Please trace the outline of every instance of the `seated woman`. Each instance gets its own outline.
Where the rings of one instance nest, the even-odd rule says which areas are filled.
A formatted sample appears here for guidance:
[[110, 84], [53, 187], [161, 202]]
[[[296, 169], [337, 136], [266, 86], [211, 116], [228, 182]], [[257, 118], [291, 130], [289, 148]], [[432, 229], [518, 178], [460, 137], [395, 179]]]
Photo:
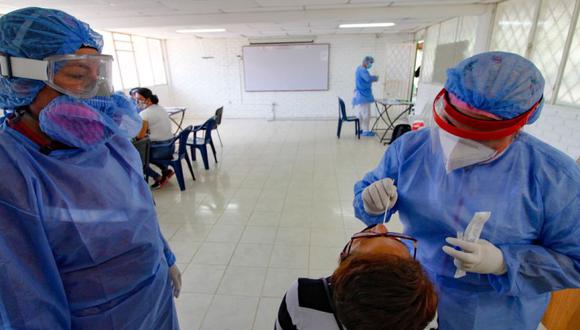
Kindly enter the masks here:
[[137, 140], [146, 136], [148, 131], [151, 142], [151, 147], [150, 162], [160, 168], [162, 172], [160, 175], [149, 166], [146, 170], [148, 175], [153, 178], [155, 182], [151, 187], [153, 189], [158, 189], [168, 182], [174, 172], [166, 166], [156, 161], [156, 159], [171, 159], [174, 152], [172, 142], [173, 136], [171, 129], [171, 122], [165, 109], [158, 105], [159, 100], [157, 96], [153, 94], [151, 90], [147, 88], [138, 88], [133, 92], [137, 106], [140, 110], [140, 115], [143, 120], [143, 125], [141, 130], [137, 136]]
[[275, 326], [275, 330], [302, 329], [333, 330], [345, 329], [354, 330], [401, 329], [410, 330], [424, 330], [435, 317], [438, 299], [433, 286], [420, 264], [412, 257], [403, 241], [410, 241], [416, 247], [416, 241], [412, 238], [401, 234], [389, 233], [382, 223], [367, 228], [353, 236], [341, 253], [339, 266], [330, 277], [319, 279], [300, 278], [292, 284], [286, 293], [280, 306]]

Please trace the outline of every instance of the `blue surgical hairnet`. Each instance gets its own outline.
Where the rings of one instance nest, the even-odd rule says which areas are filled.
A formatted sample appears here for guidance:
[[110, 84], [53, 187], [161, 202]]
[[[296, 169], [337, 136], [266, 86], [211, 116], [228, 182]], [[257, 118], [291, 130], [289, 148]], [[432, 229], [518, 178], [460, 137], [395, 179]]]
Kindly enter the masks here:
[[[444, 88], [466, 103], [478, 109], [487, 111], [504, 119], [511, 119], [529, 110], [542, 97], [544, 89], [544, 78], [536, 66], [529, 60], [516, 54], [504, 52], [485, 52], [466, 59], [447, 71], [447, 80]], [[544, 103], [543, 99], [533, 116], [529, 119], [528, 123], [532, 123], [538, 118]]]
[[363, 63], [374, 63], [374, 58], [371, 56], [365, 56], [363, 60]]
[[[15, 57], [21, 57], [40, 60], [52, 55], [72, 54], [82, 46], [94, 48], [101, 52], [103, 45], [102, 37], [90, 28], [89, 25], [59, 10], [31, 7], [14, 11], [0, 17], [0, 52]], [[0, 108], [11, 109], [18, 106], [30, 104], [44, 85], [42, 81], [20, 78], [8, 78], [1, 76], [0, 81]]]

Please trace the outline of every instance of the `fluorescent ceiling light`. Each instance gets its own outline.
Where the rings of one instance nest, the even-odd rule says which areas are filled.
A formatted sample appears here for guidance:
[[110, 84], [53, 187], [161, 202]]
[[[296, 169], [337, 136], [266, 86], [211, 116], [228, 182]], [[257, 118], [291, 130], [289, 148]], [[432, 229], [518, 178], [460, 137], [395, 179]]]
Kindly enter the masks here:
[[363, 28], [382, 27], [390, 27], [395, 25], [395, 23], [389, 22], [386, 23], [370, 23], [350, 24], [341, 24], [340, 23], [339, 28]]
[[224, 32], [227, 30], [223, 28], [212, 28], [210, 29], [186, 29], [176, 30], [177, 33], [209, 33]]

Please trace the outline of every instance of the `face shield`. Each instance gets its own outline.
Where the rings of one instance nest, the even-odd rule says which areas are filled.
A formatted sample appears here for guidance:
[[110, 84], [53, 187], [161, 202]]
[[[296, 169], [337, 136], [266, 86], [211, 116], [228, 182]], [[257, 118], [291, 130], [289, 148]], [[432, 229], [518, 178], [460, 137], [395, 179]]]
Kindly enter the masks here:
[[447, 92], [444, 88], [436, 97], [433, 105], [432, 118], [436, 125], [431, 131], [433, 143], [439, 142], [440, 149], [433, 145], [434, 150], [441, 150], [447, 173], [464, 167], [491, 161], [499, 157], [506, 149], [497, 149], [488, 145], [486, 141], [502, 139], [515, 133], [526, 124], [541, 102], [541, 99], [528, 111], [513, 119], [501, 120], [490, 118], [479, 110], [474, 109], [470, 110], [468, 115], [460, 111], [451, 103]]
[[542, 102], [542, 98], [535, 103], [531, 109], [514, 118], [505, 120], [482, 119], [467, 115], [457, 109], [450, 103], [448, 92], [443, 88], [436, 97], [433, 106], [433, 119], [437, 126], [448, 133], [458, 137], [466, 139], [483, 141], [500, 139], [506, 137], [515, 133], [526, 124], [535, 111]]
[[72, 55], [57, 55], [48, 57], [43, 60], [38, 60], [0, 55], [0, 70], [2, 75], [8, 78], [15, 77], [31, 79], [44, 81], [47, 85], [60, 92], [66, 95], [79, 98], [91, 98], [95, 96], [111, 96], [113, 92], [112, 77], [112, 65], [113, 57], [109, 55]]

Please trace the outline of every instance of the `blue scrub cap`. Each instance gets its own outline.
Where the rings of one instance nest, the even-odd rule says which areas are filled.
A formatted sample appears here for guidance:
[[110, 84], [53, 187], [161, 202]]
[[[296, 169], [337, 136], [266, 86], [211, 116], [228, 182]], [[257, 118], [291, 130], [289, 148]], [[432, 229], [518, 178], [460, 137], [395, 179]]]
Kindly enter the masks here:
[[363, 60], [363, 63], [374, 63], [374, 58], [371, 56], [365, 56]]
[[[445, 84], [445, 89], [453, 94], [462, 101], [478, 109], [486, 111], [505, 119], [511, 119], [529, 110], [542, 97], [544, 89], [544, 78], [536, 66], [529, 60], [516, 54], [504, 52], [485, 52], [466, 59], [447, 71], [447, 80]], [[536, 111], [527, 122], [532, 123], [538, 118], [544, 103], [543, 99]]]
[[[103, 45], [102, 37], [90, 28], [89, 25], [59, 10], [31, 7], [17, 10], [0, 17], [0, 52], [11, 56], [27, 58], [40, 60], [52, 55], [71, 54], [83, 46], [94, 48], [101, 52]], [[44, 86], [43, 82], [36, 80], [20, 78], [8, 78], [1, 76], [0, 81], [0, 108], [9, 109], [32, 103], [37, 94]]]

